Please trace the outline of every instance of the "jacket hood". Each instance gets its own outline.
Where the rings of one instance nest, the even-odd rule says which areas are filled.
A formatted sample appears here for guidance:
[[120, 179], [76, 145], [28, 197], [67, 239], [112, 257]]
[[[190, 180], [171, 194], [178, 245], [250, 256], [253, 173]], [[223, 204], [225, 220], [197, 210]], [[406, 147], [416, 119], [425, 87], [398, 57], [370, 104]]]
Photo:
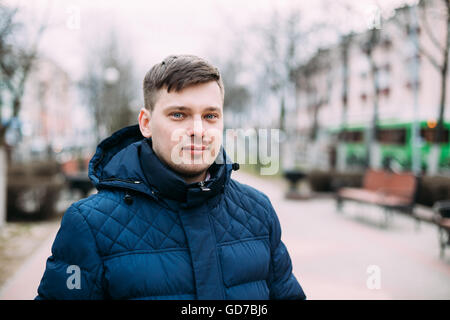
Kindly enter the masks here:
[[121, 188], [141, 192], [157, 199], [161, 196], [182, 203], [189, 207], [197, 205], [222, 192], [230, 179], [231, 171], [238, 169], [238, 165], [231, 162], [222, 145], [216, 161], [209, 167], [210, 179], [202, 183], [195, 183], [187, 184], [182, 177], [161, 161], [152, 150], [152, 139], [143, 137], [137, 124], [133, 126], [126, 127], [116, 132], [101, 142], [97, 147], [96, 152], [89, 164], [89, 177], [97, 189], [106, 188]]

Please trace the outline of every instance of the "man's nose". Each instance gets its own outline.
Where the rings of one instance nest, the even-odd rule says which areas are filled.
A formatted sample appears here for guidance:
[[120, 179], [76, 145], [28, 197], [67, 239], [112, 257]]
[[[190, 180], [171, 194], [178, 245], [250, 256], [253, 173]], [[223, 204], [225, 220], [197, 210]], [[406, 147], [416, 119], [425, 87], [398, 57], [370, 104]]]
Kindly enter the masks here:
[[190, 136], [203, 137], [205, 133], [204, 131], [203, 124], [201, 118], [197, 117], [195, 117], [188, 130], [187, 134]]

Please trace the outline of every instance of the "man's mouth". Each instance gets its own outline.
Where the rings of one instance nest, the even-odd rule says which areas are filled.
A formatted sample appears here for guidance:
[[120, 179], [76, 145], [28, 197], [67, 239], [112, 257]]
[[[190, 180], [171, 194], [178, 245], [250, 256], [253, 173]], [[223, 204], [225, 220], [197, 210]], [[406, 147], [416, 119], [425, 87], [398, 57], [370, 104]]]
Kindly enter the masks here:
[[199, 146], [189, 145], [191, 146], [186, 146], [182, 148], [185, 150], [198, 150], [202, 151], [207, 149], [206, 148], [205, 146]]
[[190, 154], [195, 155], [199, 155], [203, 153], [204, 151], [208, 149], [206, 146], [200, 146], [190, 145], [182, 148], [183, 152], [184, 151], [190, 152]]

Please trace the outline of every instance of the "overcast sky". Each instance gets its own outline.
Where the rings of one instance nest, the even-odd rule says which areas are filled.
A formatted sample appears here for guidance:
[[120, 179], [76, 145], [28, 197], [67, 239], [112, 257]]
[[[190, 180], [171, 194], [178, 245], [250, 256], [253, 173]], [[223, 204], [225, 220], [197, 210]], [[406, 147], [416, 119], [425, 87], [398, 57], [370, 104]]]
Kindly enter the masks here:
[[293, 7], [301, 8], [303, 23], [312, 23], [316, 21], [324, 21], [341, 26], [345, 24], [361, 29], [366, 27], [374, 8], [379, 7], [384, 13], [406, 1], [402, 0], [338, 0], [302, 1], [276, 0], [197, 0], [193, 1], [173, 0], [154, 1], [122, 0], [13, 0], [7, 2], [24, 7], [24, 15], [29, 15], [38, 20], [44, 15], [45, 8], [49, 8], [49, 19], [51, 27], [47, 31], [40, 47], [45, 54], [55, 60], [71, 73], [75, 79], [81, 74], [83, 65], [83, 58], [90, 48], [105, 38], [111, 25], [119, 34], [122, 48], [132, 57], [139, 71], [138, 77], [142, 77], [151, 66], [169, 54], [178, 53], [188, 53], [200, 55], [208, 59], [222, 57], [227, 54], [234, 39], [242, 36], [250, 25], [268, 20], [275, 9], [285, 13]]

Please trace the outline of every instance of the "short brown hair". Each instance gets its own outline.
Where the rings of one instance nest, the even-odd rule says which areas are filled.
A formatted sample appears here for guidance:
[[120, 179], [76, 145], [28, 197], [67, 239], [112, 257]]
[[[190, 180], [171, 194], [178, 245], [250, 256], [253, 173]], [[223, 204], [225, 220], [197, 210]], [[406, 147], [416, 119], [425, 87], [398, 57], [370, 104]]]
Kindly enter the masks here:
[[173, 89], [178, 92], [187, 87], [193, 85], [212, 81], [216, 81], [222, 93], [222, 97], [224, 97], [224, 89], [222, 80], [218, 69], [205, 60], [193, 55], [170, 55], [161, 62], [153, 66], [147, 73], [143, 82], [143, 91], [145, 108], [152, 111], [156, 102], [158, 92], [161, 88], [166, 87], [168, 93]]

